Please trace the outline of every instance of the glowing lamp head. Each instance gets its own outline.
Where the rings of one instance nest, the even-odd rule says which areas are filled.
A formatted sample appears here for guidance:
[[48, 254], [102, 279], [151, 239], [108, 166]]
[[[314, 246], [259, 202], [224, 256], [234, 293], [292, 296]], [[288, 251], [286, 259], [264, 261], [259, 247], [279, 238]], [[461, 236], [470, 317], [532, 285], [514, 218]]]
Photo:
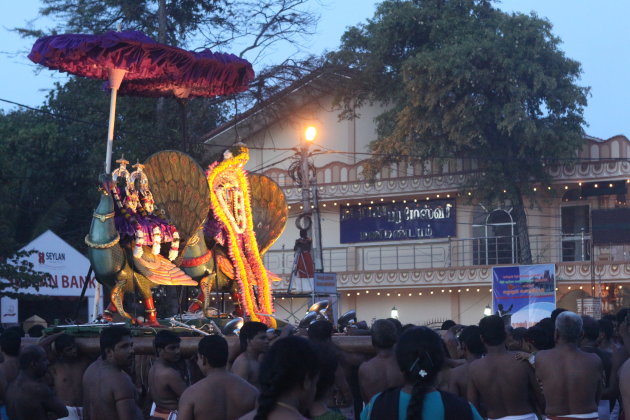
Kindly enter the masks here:
[[391, 311], [391, 318], [398, 319], [399, 315], [399, 311], [397, 310], [395, 306], [394, 306]]
[[316, 138], [317, 132], [316, 128], [314, 126], [310, 126], [305, 129], [305, 140], [309, 142], [312, 142]]
[[492, 310], [489, 305], [485, 305], [487, 306], [484, 309], [484, 316], [488, 316], [492, 315]]

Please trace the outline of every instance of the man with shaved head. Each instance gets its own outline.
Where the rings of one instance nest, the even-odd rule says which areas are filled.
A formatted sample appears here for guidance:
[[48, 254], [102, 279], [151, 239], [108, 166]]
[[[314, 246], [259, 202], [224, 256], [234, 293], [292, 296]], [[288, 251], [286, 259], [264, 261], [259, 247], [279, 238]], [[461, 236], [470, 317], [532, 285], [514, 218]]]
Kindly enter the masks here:
[[372, 397], [378, 393], [392, 387], [401, 386], [404, 384], [404, 379], [396, 360], [393, 348], [397, 340], [397, 330], [395, 325], [387, 319], [381, 319], [375, 321], [371, 329], [372, 343], [377, 351], [377, 355], [373, 358], [361, 364], [358, 371], [359, 383], [362, 398], [366, 404]]
[[23, 349], [19, 357], [19, 373], [17, 377], [9, 386], [6, 393], [7, 413], [11, 420], [41, 420], [56, 419], [68, 416], [68, 411], [64, 404], [42, 380], [48, 369], [48, 358], [43, 348], [37, 345], [32, 345]]
[[603, 384], [603, 368], [602, 361], [597, 355], [580, 350], [579, 345], [583, 335], [583, 322], [580, 316], [570, 311], [566, 311], [559, 314], [555, 322], [555, 348], [548, 350], [544, 350], [537, 353], [535, 361], [535, 368], [536, 374], [541, 383], [546, 403], [545, 413], [548, 420], [567, 420], [571, 419], [598, 420], [598, 404]]

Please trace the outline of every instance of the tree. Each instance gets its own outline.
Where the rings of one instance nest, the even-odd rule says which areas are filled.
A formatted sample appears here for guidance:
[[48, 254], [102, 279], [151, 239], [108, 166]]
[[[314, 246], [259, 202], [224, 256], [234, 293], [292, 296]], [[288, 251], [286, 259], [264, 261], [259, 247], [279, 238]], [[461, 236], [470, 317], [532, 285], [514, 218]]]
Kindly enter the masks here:
[[559, 48], [560, 40], [553, 35], [551, 23], [534, 15], [508, 14], [494, 8], [490, 0], [387, 0], [380, 4], [373, 18], [366, 23], [349, 29], [343, 36], [341, 49], [329, 56], [333, 64], [353, 69], [353, 82], [341, 87], [337, 97], [344, 118], [353, 118], [356, 107], [366, 103], [382, 102], [387, 108], [377, 119], [377, 139], [369, 145], [373, 154], [366, 168], [366, 174], [373, 177], [384, 165], [407, 160], [463, 158], [472, 160], [477, 167], [466, 188], [474, 188], [476, 199], [488, 203], [509, 201], [513, 207], [519, 244], [520, 263], [532, 263], [524, 201], [536, 185], [550, 182], [546, 167], [574, 159], [583, 140], [583, 110], [588, 90], [576, 84], [581, 72], [579, 63], [567, 58]]

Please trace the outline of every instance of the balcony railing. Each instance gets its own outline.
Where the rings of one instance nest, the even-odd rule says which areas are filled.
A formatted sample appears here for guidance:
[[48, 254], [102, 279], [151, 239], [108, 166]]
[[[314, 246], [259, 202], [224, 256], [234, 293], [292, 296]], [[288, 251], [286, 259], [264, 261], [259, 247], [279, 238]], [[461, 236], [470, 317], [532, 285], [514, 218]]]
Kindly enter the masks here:
[[[358, 245], [323, 248], [324, 272], [335, 272], [383, 271], [457, 267], [482, 265], [519, 264], [519, 240], [515, 236], [451, 239], [419, 243], [402, 243], [387, 245]], [[549, 263], [579, 261], [589, 261], [593, 255], [595, 261], [630, 262], [630, 245], [601, 245], [592, 247], [590, 235], [586, 234], [576, 235], [530, 235], [530, 245], [533, 263]], [[269, 250], [264, 257], [266, 268], [280, 275], [289, 275], [293, 267], [294, 255], [293, 250]]]

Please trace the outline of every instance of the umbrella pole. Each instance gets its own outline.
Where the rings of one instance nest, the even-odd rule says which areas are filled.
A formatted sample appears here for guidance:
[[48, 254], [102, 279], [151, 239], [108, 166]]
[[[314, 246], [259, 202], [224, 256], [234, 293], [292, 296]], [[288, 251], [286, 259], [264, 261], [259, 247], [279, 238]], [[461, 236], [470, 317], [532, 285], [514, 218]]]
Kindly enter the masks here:
[[127, 71], [123, 69], [109, 69], [109, 81], [111, 89], [110, 105], [109, 120], [107, 140], [107, 145], [105, 165], [105, 170], [107, 174], [111, 174], [111, 166], [113, 143], [114, 127], [115, 123], [116, 109], [117, 93], [121, 83]]

